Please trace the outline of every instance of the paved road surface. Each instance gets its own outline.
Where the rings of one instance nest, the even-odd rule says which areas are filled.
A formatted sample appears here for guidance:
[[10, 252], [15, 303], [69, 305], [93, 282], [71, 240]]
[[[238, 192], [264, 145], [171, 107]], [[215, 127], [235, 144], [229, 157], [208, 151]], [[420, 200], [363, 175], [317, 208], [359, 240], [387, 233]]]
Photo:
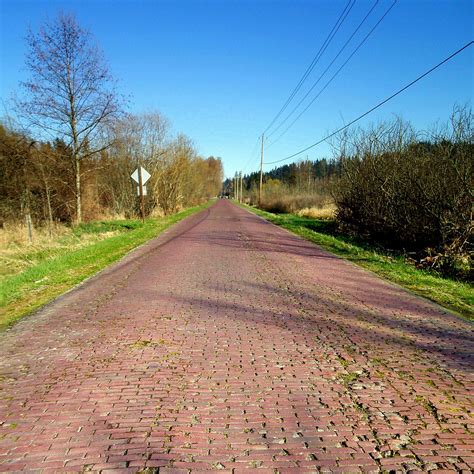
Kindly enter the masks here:
[[190, 470], [239, 470], [260, 468], [265, 472], [353, 472], [470, 470], [474, 468], [474, 421], [469, 390], [473, 387], [473, 327], [437, 307], [367, 273], [223, 200], [207, 210], [192, 216], [90, 281], [0, 336], [0, 471], [15, 470], [133, 472], [186, 472]]

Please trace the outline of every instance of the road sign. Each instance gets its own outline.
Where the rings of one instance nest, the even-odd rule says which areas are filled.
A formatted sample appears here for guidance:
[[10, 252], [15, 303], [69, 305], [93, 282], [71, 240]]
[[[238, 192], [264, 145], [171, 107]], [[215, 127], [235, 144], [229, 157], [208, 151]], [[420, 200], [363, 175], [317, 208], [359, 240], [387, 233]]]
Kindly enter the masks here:
[[[140, 167], [141, 172], [142, 184], [143, 185], [148, 181], [151, 176], [143, 167]], [[133, 180], [139, 184], [140, 180], [139, 179], [139, 170], [138, 168], [132, 173], [131, 177]]]
[[144, 198], [147, 194], [145, 184], [151, 176], [142, 166], [141, 166], [132, 173], [131, 178], [139, 185], [137, 188], [137, 193], [140, 198], [140, 210], [142, 221], [143, 223], [145, 217], [144, 202]]

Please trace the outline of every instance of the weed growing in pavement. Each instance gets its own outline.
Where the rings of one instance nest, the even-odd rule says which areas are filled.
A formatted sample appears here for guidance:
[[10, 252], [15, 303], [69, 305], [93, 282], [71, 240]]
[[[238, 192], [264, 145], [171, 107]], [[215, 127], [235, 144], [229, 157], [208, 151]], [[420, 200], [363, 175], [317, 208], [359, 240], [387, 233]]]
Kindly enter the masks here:
[[349, 366], [349, 362], [343, 357], [341, 356], [337, 356], [337, 359], [340, 364], [345, 368], [347, 368]]
[[416, 402], [421, 404], [425, 409], [428, 413], [429, 413], [435, 418], [438, 423], [446, 421], [442, 415], [440, 416], [436, 407], [430, 400], [422, 396], [416, 396], [415, 399]]
[[369, 412], [367, 409], [361, 402], [357, 401], [353, 401], [354, 408], [361, 413], [366, 420], [370, 419], [369, 418]]
[[466, 432], [467, 433], [473, 436], [474, 436], [474, 431], [473, 431], [469, 428], [468, 424], [464, 424], [462, 425], [463, 427]]
[[139, 340], [135, 342], [130, 344], [129, 343], [129, 347], [133, 349], [141, 349], [147, 347], [151, 345], [155, 345], [157, 344], [149, 340]]
[[350, 387], [353, 384], [359, 379], [360, 375], [359, 373], [355, 372], [348, 372], [350, 373], [340, 375], [339, 378], [346, 387]]
[[446, 390], [444, 390], [443, 393], [450, 402], [455, 402], [456, 400], [454, 396], [449, 392]]

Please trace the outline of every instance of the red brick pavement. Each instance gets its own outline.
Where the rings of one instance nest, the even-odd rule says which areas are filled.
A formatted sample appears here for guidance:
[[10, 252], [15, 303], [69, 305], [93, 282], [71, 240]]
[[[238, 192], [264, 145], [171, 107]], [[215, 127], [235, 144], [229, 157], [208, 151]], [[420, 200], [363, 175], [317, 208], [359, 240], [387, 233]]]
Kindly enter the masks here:
[[115, 265], [0, 336], [0, 471], [71, 472], [183, 472], [205, 470], [236, 471], [259, 468], [263, 472], [373, 472], [394, 471], [469, 472], [474, 468], [472, 395], [473, 327], [440, 308], [343, 261], [223, 200], [209, 209], [182, 222]]

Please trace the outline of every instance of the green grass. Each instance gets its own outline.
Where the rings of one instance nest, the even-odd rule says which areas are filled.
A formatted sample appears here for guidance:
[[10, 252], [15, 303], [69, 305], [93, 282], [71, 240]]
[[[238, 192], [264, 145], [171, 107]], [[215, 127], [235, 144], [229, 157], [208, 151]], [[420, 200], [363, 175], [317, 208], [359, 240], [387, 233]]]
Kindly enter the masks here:
[[121, 232], [130, 230], [139, 229], [142, 225], [141, 221], [137, 220], [119, 220], [115, 221], [98, 221], [83, 223], [73, 228], [73, 234], [79, 237], [85, 234], [112, 232], [118, 231]]
[[418, 269], [405, 261], [404, 257], [390, 254], [365, 243], [337, 233], [335, 222], [331, 221], [301, 217], [291, 214], [274, 214], [247, 206], [242, 206], [269, 221], [292, 232], [353, 263], [371, 271], [417, 294], [433, 301], [470, 320], [474, 320], [474, 288], [469, 283], [443, 277], [434, 272]]
[[[59, 295], [116, 261], [133, 249], [156, 236], [175, 223], [208, 206], [206, 205], [190, 208], [174, 215], [156, 219], [146, 220], [144, 224], [137, 220], [84, 223], [73, 229], [73, 236], [60, 236], [63, 241], [61, 246], [34, 252], [30, 266], [18, 273], [5, 276], [0, 282], [0, 330], [5, 328], [49, 302]], [[113, 232], [112, 236], [97, 240], [90, 240], [90, 234], [101, 234]], [[78, 240], [83, 238], [86, 243], [78, 248], [73, 245], [72, 239]]]

